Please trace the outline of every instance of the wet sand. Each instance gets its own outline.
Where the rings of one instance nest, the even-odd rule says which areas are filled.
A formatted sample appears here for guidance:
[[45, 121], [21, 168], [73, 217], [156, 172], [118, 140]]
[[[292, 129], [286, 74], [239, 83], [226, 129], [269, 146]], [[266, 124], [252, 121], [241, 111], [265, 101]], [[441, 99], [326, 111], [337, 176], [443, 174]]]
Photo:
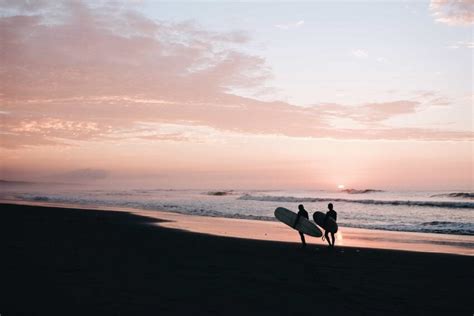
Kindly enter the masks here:
[[[174, 212], [142, 210], [133, 208], [120, 208], [108, 206], [76, 205], [38, 201], [0, 200], [0, 204], [14, 204], [53, 207], [74, 208], [114, 211], [123, 211], [142, 216], [149, 217], [161, 220], [157, 225], [164, 227], [173, 228], [194, 232], [222, 236], [271, 241], [276, 241], [300, 243], [300, 236], [292, 229], [278, 221], [265, 221], [230, 218], [199, 216], [178, 213]], [[336, 245], [340, 246], [398, 250], [424, 252], [428, 252], [469, 255], [474, 257], [474, 236], [394, 231], [374, 230], [346, 227], [340, 227], [336, 237]], [[306, 237], [306, 243], [322, 246], [327, 245], [321, 238]]]
[[[458, 254], [474, 256], [474, 236], [440, 234], [375, 230], [362, 229], [358, 228], [340, 227], [336, 237], [336, 245], [359, 248], [370, 248], [441, 253]], [[144, 211], [133, 210], [134, 214], [168, 220], [159, 226], [181, 229], [194, 232], [230, 237], [300, 243], [300, 237], [293, 229], [280, 222], [259, 221], [253, 220], [194, 216], [167, 212]], [[321, 246], [328, 244], [320, 238], [306, 236], [306, 243]]]
[[360, 315], [369, 314], [413, 315], [472, 314], [474, 310], [472, 295], [474, 257], [468, 256], [348, 247], [342, 247], [330, 252], [320, 242], [302, 250], [297, 243], [232, 238], [192, 232], [171, 228], [177, 223], [170, 219], [153, 218], [122, 212], [2, 204], [0, 212], [0, 239], [2, 244], [0, 313], [4, 315], [31, 314], [81, 315], [100, 314], [174, 314], [279, 315], [288, 314], [315, 315], [321, 313]]

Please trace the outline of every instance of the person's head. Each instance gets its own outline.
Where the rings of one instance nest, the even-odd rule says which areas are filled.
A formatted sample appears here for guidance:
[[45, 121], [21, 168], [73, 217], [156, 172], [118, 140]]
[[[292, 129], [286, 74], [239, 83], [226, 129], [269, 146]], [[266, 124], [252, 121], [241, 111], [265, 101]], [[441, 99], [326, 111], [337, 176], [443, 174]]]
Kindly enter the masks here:
[[328, 207], [329, 210], [333, 210], [333, 205], [334, 204], [330, 203], [329, 202]]
[[301, 203], [298, 207], [299, 210], [304, 210], [304, 207]]

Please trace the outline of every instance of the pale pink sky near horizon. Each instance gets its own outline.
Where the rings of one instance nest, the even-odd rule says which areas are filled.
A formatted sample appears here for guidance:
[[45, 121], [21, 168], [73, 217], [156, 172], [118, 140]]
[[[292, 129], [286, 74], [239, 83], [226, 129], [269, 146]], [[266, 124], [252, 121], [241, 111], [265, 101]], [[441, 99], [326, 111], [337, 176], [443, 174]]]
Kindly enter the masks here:
[[[291, 80], [306, 67], [283, 70], [292, 63], [281, 60], [275, 45], [279, 32], [296, 32], [307, 26], [306, 32], [312, 34], [309, 20], [274, 24], [265, 39], [273, 49], [259, 51], [256, 47], [263, 26], [256, 26], [255, 34], [238, 25], [230, 29], [222, 22], [214, 28], [207, 26], [205, 17], [172, 17], [174, 8], [159, 8], [145, 15], [143, 2], [95, 2], [3, 1], [0, 6], [1, 58], [0, 82], [1, 156], [0, 178], [12, 180], [75, 182], [108, 186], [121, 185], [173, 188], [221, 188], [334, 189], [340, 184], [353, 188], [474, 190], [472, 104], [472, 61], [464, 57], [451, 60], [440, 59], [437, 68], [420, 70], [420, 85], [395, 86], [397, 73], [379, 68], [391, 61], [384, 57], [372, 58], [368, 49], [353, 49], [347, 55], [347, 69], [340, 69], [341, 63], [326, 77], [331, 84], [326, 92], [314, 95], [306, 77], [301, 77], [302, 86], [295, 88]], [[457, 2], [458, 8], [447, 13], [442, 6], [453, 5], [447, 0], [426, 3], [425, 21], [414, 29], [446, 28], [445, 37], [460, 47], [444, 47], [446, 56], [460, 49], [472, 52], [472, 42], [466, 44], [460, 41], [473, 22], [469, 1]], [[425, 77], [429, 71], [447, 73], [445, 78], [433, 75], [433, 88], [442, 85], [442, 89], [427, 89]], [[360, 82], [373, 80], [379, 76], [381, 84], [368, 93]], [[332, 98], [330, 90], [341, 91], [341, 96]], [[325, 73], [314, 74], [314, 81], [319, 82]], [[333, 31], [336, 38], [340, 32], [349, 32], [336, 27]], [[399, 56], [403, 55], [408, 47], [399, 47]], [[461, 83], [451, 87], [452, 76]], [[370, 63], [361, 68], [351, 68], [359, 63]], [[358, 72], [360, 80], [348, 79]], [[387, 72], [396, 77], [387, 81]], [[340, 82], [331, 78], [339, 73]], [[469, 86], [465, 81], [471, 71]], [[419, 62], [426, 58], [420, 53]]]

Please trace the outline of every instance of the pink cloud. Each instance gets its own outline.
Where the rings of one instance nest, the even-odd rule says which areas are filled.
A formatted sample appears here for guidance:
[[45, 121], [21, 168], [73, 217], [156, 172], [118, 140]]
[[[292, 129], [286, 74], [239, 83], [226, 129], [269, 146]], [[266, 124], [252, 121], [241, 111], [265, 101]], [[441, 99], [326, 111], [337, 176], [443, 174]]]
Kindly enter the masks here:
[[78, 2], [70, 2], [66, 8], [65, 16], [59, 24], [47, 24], [49, 17], [37, 15], [4, 17], [0, 21], [0, 27], [2, 31], [2, 63], [4, 68], [2, 76], [4, 95], [8, 98], [31, 98], [85, 96], [127, 94], [160, 95], [169, 95], [180, 96], [184, 90], [189, 94], [207, 94], [225, 90], [228, 86], [243, 87], [259, 83], [268, 75], [263, 59], [238, 52], [227, 46], [233, 43], [241, 43], [247, 40], [244, 34], [238, 32], [222, 33], [206, 32], [189, 23], [180, 23], [176, 24], [153, 21], [135, 12], [119, 10], [105, 14], [99, 9], [94, 10]]
[[[64, 100], [31, 103], [17, 102], [11, 105], [11, 109], [16, 109], [17, 116], [4, 115], [4, 128], [11, 134], [19, 133], [35, 138], [71, 140], [82, 140], [132, 138], [137, 137], [143, 139], [182, 141], [189, 140], [185, 135], [156, 133], [154, 127], [143, 127], [142, 123], [159, 124], [176, 124], [186, 127], [207, 126], [217, 130], [251, 134], [260, 134], [283, 135], [294, 137], [330, 138], [347, 139], [413, 139], [436, 140], [464, 140], [472, 139], [472, 132], [465, 132], [425, 129], [388, 128], [383, 126], [382, 122], [394, 116], [415, 113], [418, 103], [413, 101], [402, 101], [383, 103], [373, 103], [356, 106], [347, 106], [336, 104], [327, 104], [308, 107], [300, 107], [281, 102], [263, 102], [237, 96], [223, 94], [213, 100], [203, 100], [191, 102], [168, 102], [161, 100], [125, 98], [118, 97]], [[363, 124], [368, 128], [354, 129], [337, 129], [331, 126], [331, 118], [349, 118]], [[32, 121], [29, 117], [33, 109], [39, 107], [42, 111], [36, 115], [45, 115], [49, 118], [37, 119]], [[74, 120], [64, 120], [71, 116]]]
[[[179, 134], [154, 134], [152, 129], [144, 131], [138, 126], [141, 121], [159, 124], [179, 124], [185, 126], [206, 126], [216, 130], [252, 134], [267, 134], [297, 137], [360, 139], [426, 139], [431, 140], [472, 139], [472, 132], [421, 129], [384, 128], [383, 122], [393, 116], [416, 113], [419, 102], [403, 100], [393, 102], [362, 104], [356, 107], [337, 104], [322, 104], [309, 107], [302, 107], [283, 102], [265, 102], [231, 94], [231, 90], [237, 88], [261, 88], [271, 73], [263, 58], [244, 53], [235, 47], [249, 41], [247, 34], [240, 32], [221, 33], [204, 30], [192, 22], [170, 23], [152, 20], [136, 12], [113, 6], [102, 8], [92, 8], [80, 2], [65, 2], [53, 8], [47, 6], [31, 8], [27, 2], [12, 2], [15, 10], [29, 10], [29, 15], [24, 14], [0, 17], [0, 27], [2, 39], [0, 79], [2, 83], [1, 110], [7, 114], [2, 114], [1, 145], [8, 148], [29, 145], [62, 144], [77, 140], [98, 140], [129, 136], [145, 139], [184, 141], [189, 139]], [[350, 118], [368, 127], [363, 129], [334, 129], [330, 120], [336, 117]]]
[[322, 114], [327, 116], [349, 118], [359, 122], [372, 123], [377, 123], [388, 119], [396, 115], [409, 114], [415, 113], [417, 106], [421, 103], [414, 101], [400, 100], [400, 101], [380, 103], [370, 103], [357, 106], [347, 106], [336, 104], [323, 104], [318, 107]]
[[137, 138], [146, 140], [157, 141], [161, 141], [165, 140], [170, 141], [186, 141], [190, 140], [189, 138], [185, 136], [181, 133], [172, 133], [158, 134], [154, 133], [154, 134], [145, 135], [141, 136], [137, 136]]
[[431, 0], [430, 9], [435, 18], [436, 22], [444, 23], [450, 25], [472, 25], [474, 22], [474, 0]]

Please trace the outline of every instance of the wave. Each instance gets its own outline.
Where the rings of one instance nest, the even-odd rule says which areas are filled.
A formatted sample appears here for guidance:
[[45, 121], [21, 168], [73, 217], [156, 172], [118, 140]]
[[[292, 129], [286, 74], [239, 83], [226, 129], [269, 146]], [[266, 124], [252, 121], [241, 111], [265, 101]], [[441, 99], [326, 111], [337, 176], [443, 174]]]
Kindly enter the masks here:
[[34, 201], [41, 201], [43, 202], [50, 201], [50, 198], [49, 197], [41, 196], [36, 196], [31, 199]]
[[230, 195], [234, 194], [233, 190], [228, 190], [230, 191], [211, 191], [204, 194], [206, 194], [212, 196], [223, 196]]
[[144, 210], [159, 211], [163, 210], [181, 214], [202, 216], [211, 217], [217, 217], [241, 219], [245, 219], [267, 221], [277, 221], [273, 216], [257, 215], [233, 213], [226, 213], [209, 209], [192, 207], [167, 203], [153, 202], [121, 201], [116, 201], [82, 198], [58, 197], [50, 197], [31, 194], [22, 194], [14, 196], [15, 199], [38, 202], [43, 202], [58, 203], [75, 206], [76, 205], [98, 207], [102, 206], [109, 207], [116, 207], [120, 208]]
[[447, 221], [433, 221], [429, 222], [425, 222], [420, 225], [427, 226], [437, 226], [444, 225], [459, 224], [459, 223]]
[[255, 196], [246, 194], [238, 198], [240, 200], [247, 200], [269, 202], [282, 202], [291, 203], [314, 202], [343, 202], [363, 204], [378, 205], [410, 206], [432, 207], [451, 208], [474, 208], [474, 202], [439, 201], [427, 201], [405, 200], [376, 200], [370, 199], [358, 200], [338, 198], [316, 198], [304, 197], [282, 196]]
[[455, 198], [470, 199], [474, 199], [474, 193], [462, 192], [457, 192], [453, 193], [447, 193], [431, 195], [431, 197], [444, 197]]
[[[474, 236], [474, 224], [470, 223], [444, 222], [429, 222], [418, 224], [404, 224], [397, 225], [385, 223], [386, 224], [372, 224], [368, 223], [364, 224], [358, 223], [347, 223], [342, 221], [338, 224], [343, 227], [347, 227], [360, 228], [374, 230], [395, 231], [408, 232], [431, 233], [445, 234], [454, 235], [463, 235]], [[468, 245], [472, 247], [472, 243]]]
[[354, 189], [345, 189], [340, 191], [343, 192], [350, 194], [360, 194], [373, 193], [384, 192], [383, 190], [369, 189], [360, 190]]
[[[156, 200], [152, 201], [139, 201], [107, 200], [91, 198], [56, 196], [50, 196], [31, 194], [15, 195], [15, 199], [39, 202], [57, 203], [71, 205], [79, 205], [87, 207], [110, 207], [126, 209], [151, 210], [149, 211], [164, 210], [175, 213], [211, 217], [218, 217], [244, 219], [267, 221], [276, 221], [275, 217], [267, 213], [259, 215], [257, 208], [252, 214], [244, 214], [234, 209], [225, 211], [220, 205], [218, 209], [211, 209], [213, 204], [199, 205], [188, 205], [177, 202]], [[474, 235], [474, 223], [466, 222], [437, 221], [404, 223], [395, 224], [388, 218], [382, 221], [372, 222], [370, 218], [362, 217], [358, 214], [359, 220], [355, 221], [350, 217], [342, 218], [339, 223], [344, 227], [349, 227], [395, 231], [404, 231], [467, 235]], [[264, 199], [272, 201], [285, 202], [290, 202], [301, 201], [302, 198], [288, 197], [277, 197], [261, 196], [257, 197], [248, 195], [245, 195], [240, 198], [253, 199], [258, 198], [257, 202]], [[325, 199], [303, 198], [306, 201], [310, 201], [317, 202], [322, 200], [327, 201], [335, 201], [335, 199]], [[355, 200], [337, 199], [352, 202]], [[268, 207], [264, 205], [263, 208], [267, 209]]]

